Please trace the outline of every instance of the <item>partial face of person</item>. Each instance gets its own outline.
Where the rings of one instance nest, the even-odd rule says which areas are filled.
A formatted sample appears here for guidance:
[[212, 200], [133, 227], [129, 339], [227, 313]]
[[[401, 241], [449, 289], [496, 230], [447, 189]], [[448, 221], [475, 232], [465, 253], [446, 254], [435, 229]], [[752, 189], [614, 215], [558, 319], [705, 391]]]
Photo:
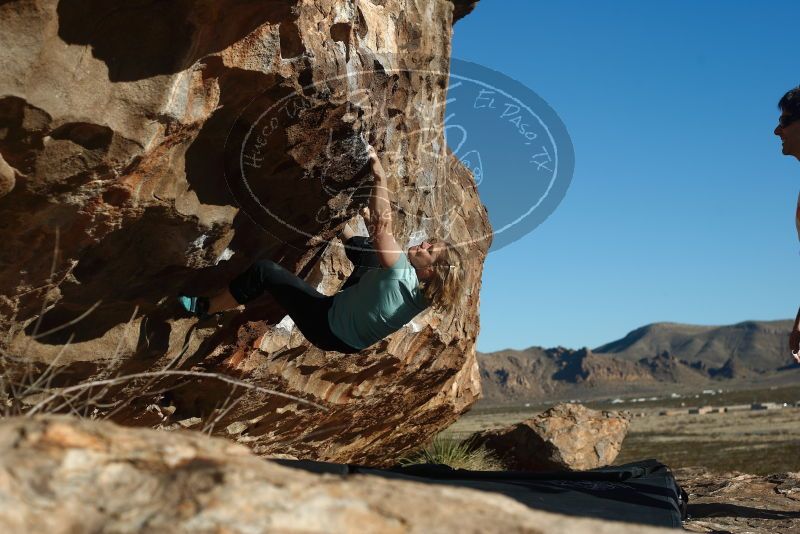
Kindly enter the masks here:
[[782, 142], [782, 154], [793, 156], [800, 160], [800, 115], [793, 116], [783, 111], [779, 119], [779, 124], [774, 131], [775, 135], [779, 136]]
[[410, 262], [415, 269], [424, 272], [435, 263], [446, 245], [444, 243], [433, 241], [424, 241], [419, 245], [408, 248], [408, 257]]

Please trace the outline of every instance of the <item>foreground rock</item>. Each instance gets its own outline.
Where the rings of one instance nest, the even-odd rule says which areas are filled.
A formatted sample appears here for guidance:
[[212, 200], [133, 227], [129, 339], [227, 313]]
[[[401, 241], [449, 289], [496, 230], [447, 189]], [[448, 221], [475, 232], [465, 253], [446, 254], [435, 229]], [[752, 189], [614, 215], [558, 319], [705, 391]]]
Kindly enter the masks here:
[[509, 470], [535, 471], [584, 470], [610, 465], [618, 455], [629, 426], [629, 416], [625, 413], [591, 410], [579, 404], [558, 404], [539, 415], [507, 428], [476, 433], [470, 439], [474, 447], [483, 446], [500, 457]]
[[[13, 0], [0, 2], [0, 239], [0, 323], [5, 353], [36, 362], [36, 369], [15, 366], [15, 359], [1, 362], [2, 372], [30, 385], [52, 363], [54, 373], [38, 383], [61, 387], [86, 381], [169, 369], [228, 375], [323, 405], [327, 412], [283, 397], [267, 396], [211, 378], [164, 377], [120, 383], [68, 400], [83, 413], [96, 413], [127, 424], [191, 426], [228, 434], [263, 454], [281, 453], [332, 461], [391, 462], [453, 422], [481, 394], [474, 347], [478, 329], [478, 290], [491, 231], [471, 174], [446, 149], [443, 128], [453, 17], [468, 14], [474, 1], [217, 0], [132, 3], [127, 0]], [[364, 138], [381, 152], [398, 211], [395, 234], [406, 245], [435, 235], [466, 246], [468, 293], [451, 314], [427, 313], [371, 349], [347, 357], [314, 349], [267, 299], [216, 323], [195, 325], [172, 305], [179, 290], [202, 295], [218, 290], [256, 259], [272, 257], [329, 295], [336, 291], [351, 268], [335, 235], [366, 201]], [[1, 400], [15, 405], [36, 403], [42, 392], [21, 387], [18, 398]]]
[[51, 534], [95, 532], [229, 532], [351, 532], [355, 533], [506, 532], [582, 534], [655, 533], [668, 530], [565, 517], [531, 510], [511, 499], [485, 492], [362, 476], [347, 477], [319, 476], [273, 464], [253, 456], [245, 447], [197, 433], [175, 433], [119, 427], [108, 422], [58, 418], [0, 420], [0, 527], [5, 534], [47, 532]]
[[760, 476], [737, 473], [712, 473], [700, 468], [683, 468], [675, 471], [675, 476], [683, 488], [689, 495], [689, 519], [684, 526], [690, 532], [716, 532], [761, 534], [781, 532], [787, 534], [800, 532], [800, 473], [787, 473], [768, 476]]

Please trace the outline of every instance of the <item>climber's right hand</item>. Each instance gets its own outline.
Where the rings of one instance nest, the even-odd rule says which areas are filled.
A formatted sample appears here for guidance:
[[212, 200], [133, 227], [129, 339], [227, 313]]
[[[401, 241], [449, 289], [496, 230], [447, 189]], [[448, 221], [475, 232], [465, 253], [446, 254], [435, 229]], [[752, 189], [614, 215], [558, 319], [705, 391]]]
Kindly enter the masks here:
[[375, 161], [379, 161], [376, 151], [372, 145], [368, 145], [367, 148], [367, 154], [368, 160], [369, 162], [374, 164]]
[[385, 179], [385, 175], [384, 170], [380, 160], [374, 148], [370, 145], [367, 150], [368, 158], [372, 174], [375, 180], [379, 182]]
[[370, 220], [370, 211], [369, 207], [363, 207], [359, 212], [363, 219], [364, 219], [365, 223], [368, 223]]

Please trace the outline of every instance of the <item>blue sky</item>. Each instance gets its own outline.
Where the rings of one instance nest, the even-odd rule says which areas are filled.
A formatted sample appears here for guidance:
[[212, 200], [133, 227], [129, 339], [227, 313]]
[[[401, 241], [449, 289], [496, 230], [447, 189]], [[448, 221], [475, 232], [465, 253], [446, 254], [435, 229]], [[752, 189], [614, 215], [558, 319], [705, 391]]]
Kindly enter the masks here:
[[754, 2], [727, 0], [636, 2], [482, 0], [472, 14], [455, 25], [452, 56], [497, 70], [527, 86], [549, 103], [567, 126], [575, 149], [575, 174], [570, 188], [560, 207], [531, 234], [488, 256], [483, 279], [479, 351], [532, 346], [597, 347], [647, 323], [666, 321], [697, 324], [728, 324], [741, 321], [793, 318], [800, 301], [796, 280], [800, 267], [800, 246], [794, 226], [794, 208], [800, 186], [800, 162], [780, 155], [780, 142], [772, 133], [779, 115], [775, 105], [784, 92], [800, 83], [800, 63], [793, 21], [800, 19], [800, 5], [795, 1]]

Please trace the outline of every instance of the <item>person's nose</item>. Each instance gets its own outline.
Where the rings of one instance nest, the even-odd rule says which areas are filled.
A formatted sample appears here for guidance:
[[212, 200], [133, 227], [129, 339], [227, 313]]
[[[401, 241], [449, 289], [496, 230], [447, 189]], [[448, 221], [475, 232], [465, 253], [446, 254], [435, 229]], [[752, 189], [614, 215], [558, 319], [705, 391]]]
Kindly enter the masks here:
[[782, 130], [781, 126], [779, 125], [775, 128], [774, 133], [777, 136], [781, 136]]

